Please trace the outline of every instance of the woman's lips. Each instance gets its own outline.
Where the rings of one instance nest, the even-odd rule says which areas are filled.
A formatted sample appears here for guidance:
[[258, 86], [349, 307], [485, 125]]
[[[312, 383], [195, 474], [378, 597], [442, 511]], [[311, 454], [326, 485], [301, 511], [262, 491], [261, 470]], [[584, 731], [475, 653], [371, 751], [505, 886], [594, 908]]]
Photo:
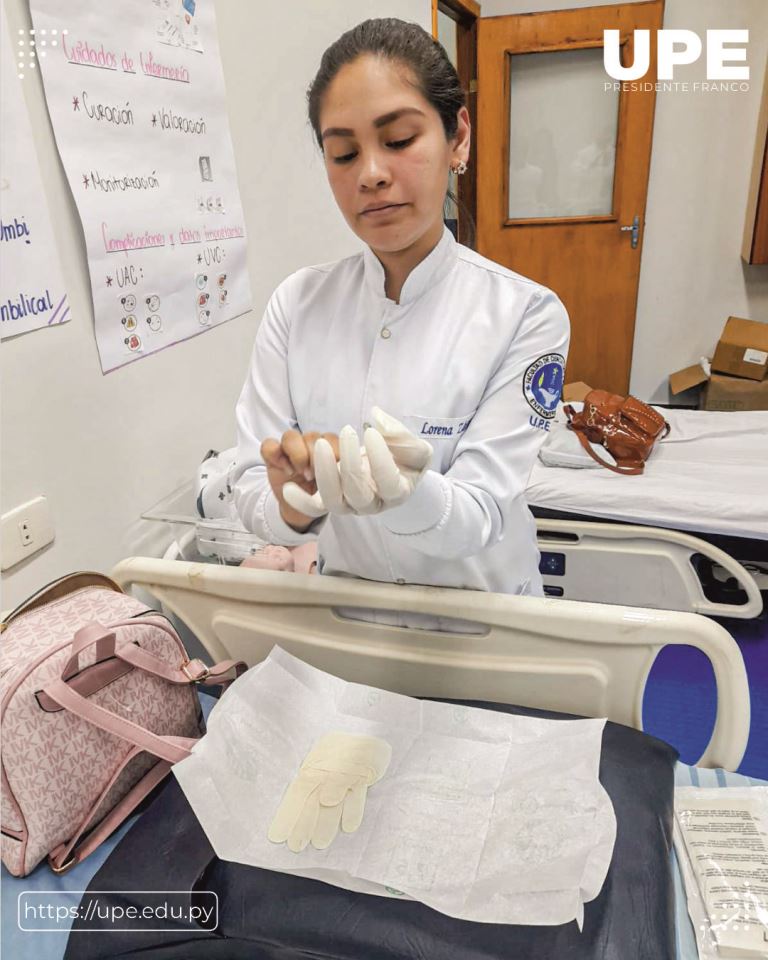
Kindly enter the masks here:
[[406, 204], [393, 204], [385, 207], [371, 210], [363, 211], [363, 215], [367, 217], [376, 219], [390, 215], [398, 210], [403, 208]]

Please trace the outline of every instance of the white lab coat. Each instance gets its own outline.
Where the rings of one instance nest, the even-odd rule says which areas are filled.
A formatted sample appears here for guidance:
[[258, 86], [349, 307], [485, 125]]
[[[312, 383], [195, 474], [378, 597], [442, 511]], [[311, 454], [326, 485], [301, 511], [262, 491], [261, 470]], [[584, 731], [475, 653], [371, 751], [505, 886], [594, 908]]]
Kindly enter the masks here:
[[[250, 368], [237, 405], [238, 462], [234, 475], [234, 499], [242, 524], [268, 542], [294, 546], [319, 535], [318, 572], [387, 582], [452, 586], [504, 593], [542, 593], [534, 522], [523, 495], [534, 462], [556, 410], [569, 338], [568, 313], [554, 293], [457, 243], [446, 226], [439, 244], [406, 278], [398, 304], [385, 296], [383, 266], [370, 248], [340, 261], [300, 269], [282, 282], [271, 297], [257, 333]], [[430, 468], [407, 503], [374, 516], [328, 515], [302, 535], [283, 522], [260, 455], [260, 442], [290, 429], [337, 433], [349, 423], [362, 435], [375, 404], [431, 443], [435, 454]]]

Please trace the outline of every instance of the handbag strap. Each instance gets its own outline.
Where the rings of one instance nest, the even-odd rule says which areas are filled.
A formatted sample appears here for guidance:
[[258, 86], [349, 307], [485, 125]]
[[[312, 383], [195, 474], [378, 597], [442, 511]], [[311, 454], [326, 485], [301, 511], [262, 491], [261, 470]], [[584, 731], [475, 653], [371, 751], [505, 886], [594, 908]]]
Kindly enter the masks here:
[[[121, 649], [116, 649], [115, 627], [134, 625], [138, 622], [134, 618], [113, 624], [109, 629], [96, 622], [87, 623], [76, 632], [71, 647], [71, 654], [61, 674], [61, 679], [67, 681], [76, 673], [79, 667], [79, 653], [96, 644], [98, 660], [114, 656], [135, 667], [175, 684], [201, 683], [205, 682], [226, 687], [248, 668], [243, 661], [226, 660], [208, 668], [200, 659], [185, 660], [176, 668], [145, 650], [133, 644], [125, 644]], [[142, 623], [151, 625], [168, 633], [173, 639], [177, 639], [176, 631], [163, 617], [142, 617]], [[224, 675], [231, 671], [235, 674], [232, 678], [224, 679]]]
[[[166, 662], [156, 657], [144, 649], [133, 644], [128, 644], [114, 652], [117, 657], [130, 665], [175, 684], [202, 683], [216, 685], [221, 685], [224, 689], [247, 669], [247, 665], [242, 661], [226, 660], [209, 667], [196, 658], [182, 662], [179, 667], [175, 668]], [[231, 672], [235, 675], [231, 677], [224, 676]]]
[[[214, 684], [225, 684], [229, 682], [220, 674], [233, 670], [238, 675], [248, 668], [243, 661], [225, 661], [209, 669], [200, 661], [185, 661], [176, 670], [144, 651], [140, 652], [145, 655], [136, 657], [134, 644], [128, 644], [119, 650], [115, 648], [115, 627], [124, 624], [120, 623], [109, 628], [93, 622], [84, 625], [75, 633], [72, 644], [72, 654], [65, 665], [60, 677], [50, 683], [43, 691], [59, 706], [100, 728], [173, 764], [190, 756], [190, 747], [196, 742], [195, 738], [188, 738], [158, 735], [135, 723], [94, 703], [75, 690], [67, 681], [73, 664], [77, 665], [79, 654], [90, 646], [96, 645], [98, 650], [108, 650], [140, 669], [176, 683], [192, 684], [207, 680]], [[166, 630], [175, 638], [176, 634], [170, 625], [154, 620], [152, 624]], [[198, 663], [195, 675], [188, 668]]]
[[112, 734], [152, 754], [173, 764], [190, 757], [190, 748], [196, 742], [195, 738], [178, 737], [159, 735], [90, 701], [70, 687], [68, 683], [61, 679], [55, 679], [45, 689], [45, 693], [55, 702], [68, 711], [104, 731]]
[[143, 751], [133, 748], [104, 788], [101, 795], [90, 809], [70, 840], [60, 843], [48, 854], [48, 863], [54, 873], [61, 874], [69, 870], [83, 860], [99, 846], [139, 805], [145, 798], [165, 777], [171, 769], [171, 764], [164, 760], [160, 760], [145, 774], [95, 827], [80, 841], [91, 817], [118, 777], [132, 760]]
[[573, 417], [576, 417], [576, 413], [571, 405], [565, 405], [564, 410], [568, 418], [568, 429], [572, 430], [577, 436], [582, 446], [592, 459], [601, 465], [612, 471], [622, 475], [638, 475], [643, 473], [644, 466], [642, 464], [635, 467], [612, 464], [598, 455], [585, 435], [582, 426], [574, 422]]

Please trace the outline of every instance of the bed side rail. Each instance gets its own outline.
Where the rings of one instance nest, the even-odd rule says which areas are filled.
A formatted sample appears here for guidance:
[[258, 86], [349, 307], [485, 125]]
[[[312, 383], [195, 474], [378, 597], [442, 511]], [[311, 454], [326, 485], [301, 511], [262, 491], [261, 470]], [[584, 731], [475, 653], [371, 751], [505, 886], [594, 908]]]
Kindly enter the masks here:
[[[631, 606], [651, 606], [655, 609], [676, 610], [717, 616], [749, 619], [759, 616], [763, 608], [763, 600], [756, 579], [744, 566], [724, 551], [692, 535], [653, 527], [574, 520], [537, 519], [538, 546], [542, 554], [542, 573], [547, 591], [563, 591], [562, 596], [571, 600], [606, 601]], [[691, 558], [698, 554], [719, 565], [737, 580], [748, 597], [745, 604], [718, 603], [707, 598]]]
[[[658, 651], [667, 644], [689, 644], [703, 651], [713, 664], [719, 698], [715, 727], [700, 764], [735, 770], [743, 757], [750, 726], [750, 702], [744, 663], [736, 642], [721, 626], [706, 618], [686, 613], [432, 587], [385, 584], [336, 577], [314, 576], [148, 558], [130, 558], [117, 565], [111, 576], [125, 588], [145, 589], [181, 619], [199, 639], [215, 661], [226, 658], [243, 659], [252, 665], [264, 659], [275, 644], [313, 665], [346, 679], [414, 696], [495, 701], [610, 719], [642, 730], [642, 698], [648, 674]], [[479, 632], [473, 635], [397, 627], [350, 619], [340, 614], [339, 608], [384, 609], [471, 620]]]

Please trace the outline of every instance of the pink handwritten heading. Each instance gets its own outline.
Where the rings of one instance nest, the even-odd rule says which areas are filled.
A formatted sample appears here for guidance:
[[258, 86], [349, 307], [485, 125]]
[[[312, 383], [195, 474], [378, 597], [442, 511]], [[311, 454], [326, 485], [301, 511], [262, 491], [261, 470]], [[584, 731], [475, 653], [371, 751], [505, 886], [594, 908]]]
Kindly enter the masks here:
[[102, 42], [97, 49], [84, 40], [77, 41], [74, 45], [68, 45], [66, 36], [62, 34], [62, 44], [65, 55], [70, 63], [85, 64], [111, 70], [117, 70], [117, 56], [113, 51], [105, 49]]
[[181, 67], [168, 65], [155, 60], [153, 53], [150, 50], [146, 55], [141, 51], [139, 56], [142, 69], [145, 75], [165, 79], [174, 80], [180, 82], [189, 83], [189, 72], [186, 67]]
[[105, 251], [109, 253], [116, 252], [128, 252], [133, 250], [165, 246], [166, 238], [164, 233], [152, 233], [148, 230], [138, 234], [128, 231], [121, 236], [110, 236], [106, 222], [102, 222], [102, 233]]

